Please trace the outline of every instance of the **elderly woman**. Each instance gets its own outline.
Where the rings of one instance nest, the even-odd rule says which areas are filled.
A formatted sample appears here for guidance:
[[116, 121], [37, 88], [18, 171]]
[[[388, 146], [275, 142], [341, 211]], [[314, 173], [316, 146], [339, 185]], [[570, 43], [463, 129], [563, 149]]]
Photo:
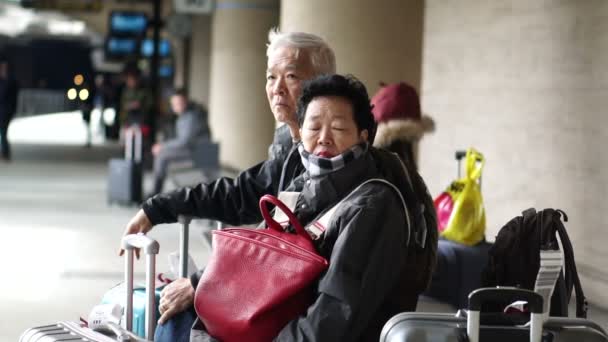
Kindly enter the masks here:
[[329, 209], [340, 203], [325, 229], [315, 240], [318, 252], [329, 261], [329, 268], [317, 284], [315, 301], [304, 314], [288, 323], [274, 340], [279, 341], [374, 341], [378, 339], [383, 325], [391, 316], [405, 309], [403, 300], [402, 277], [410, 240], [409, 214], [399, 190], [384, 179], [369, 151], [374, 137], [375, 125], [367, 92], [364, 86], [354, 78], [337, 75], [320, 77], [306, 84], [298, 105], [301, 141], [296, 147], [306, 171], [291, 181], [285, 191], [298, 192], [294, 213], [304, 227], [318, 218]]

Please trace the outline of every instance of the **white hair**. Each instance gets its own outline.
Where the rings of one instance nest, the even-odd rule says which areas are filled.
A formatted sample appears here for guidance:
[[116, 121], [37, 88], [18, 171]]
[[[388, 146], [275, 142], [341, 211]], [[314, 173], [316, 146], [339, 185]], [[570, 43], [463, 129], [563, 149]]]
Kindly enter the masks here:
[[302, 32], [280, 32], [279, 28], [274, 28], [269, 31], [267, 49], [267, 58], [278, 48], [282, 47], [286, 47], [294, 48], [298, 51], [303, 50], [309, 53], [311, 63], [314, 69], [315, 76], [326, 74], [336, 74], [336, 60], [334, 52], [324, 40], [318, 36], [313, 34]]

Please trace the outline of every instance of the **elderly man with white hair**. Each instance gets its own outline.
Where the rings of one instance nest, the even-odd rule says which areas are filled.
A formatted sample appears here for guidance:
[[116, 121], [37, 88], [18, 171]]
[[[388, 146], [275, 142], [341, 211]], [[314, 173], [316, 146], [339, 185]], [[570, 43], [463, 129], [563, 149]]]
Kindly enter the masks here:
[[[302, 90], [302, 82], [324, 74], [332, 74], [336, 72], [335, 54], [324, 40], [315, 35], [301, 32], [283, 33], [273, 29], [269, 33], [269, 42], [267, 50], [266, 91], [270, 108], [276, 120], [285, 124], [275, 131], [274, 139], [269, 149], [269, 159], [242, 172], [234, 179], [222, 178], [207, 184], [202, 183], [192, 188], [182, 188], [169, 193], [157, 195], [147, 200], [127, 225], [124, 234], [147, 233], [156, 224], [177, 222], [178, 214], [217, 220], [233, 225], [242, 225], [259, 223], [262, 219], [258, 206], [259, 198], [265, 194], [277, 194], [282, 183], [289, 184], [289, 179], [281, 179], [281, 174], [295, 177], [303, 171], [301, 163], [286, 163], [286, 159], [295, 141], [300, 141], [298, 120], [296, 116], [297, 102]], [[198, 283], [201, 272], [197, 272], [188, 278], [181, 278], [171, 283], [162, 291], [159, 307], [161, 314], [154, 341], [189, 341], [190, 328], [196, 317], [193, 307], [194, 291]], [[283, 170], [283, 165], [292, 165], [292, 170]]]

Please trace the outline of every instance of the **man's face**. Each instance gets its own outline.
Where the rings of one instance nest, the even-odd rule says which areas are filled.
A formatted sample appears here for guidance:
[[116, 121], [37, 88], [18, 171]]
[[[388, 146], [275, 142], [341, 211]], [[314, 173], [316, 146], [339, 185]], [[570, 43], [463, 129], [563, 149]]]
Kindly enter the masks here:
[[297, 100], [301, 94], [302, 86], [302, 82], [312, 78], [314, 71], [308, 53], [302, 50], [298, 53], [297, 49], [289, 47], [280, 47], [273, 51], [268, 59], [268, 66], [266, 74], [266, 92], [270, 107], [276, 120], [287, 124], [297, 126], [296, 110], [297, 106]]
[[133, 89], [137, 88], [138, 84], [138, 78], [135, 76], [131, 74], [127, 74], [125, 78], [125, 82], [127, 87], [131, 89]]
[[171, 108], [174, 113], [178, 115], [182, 113], [186, 110], [187, 104], [186, 98], [184, 96], [180, 95], [172, 95], [170, 99]]

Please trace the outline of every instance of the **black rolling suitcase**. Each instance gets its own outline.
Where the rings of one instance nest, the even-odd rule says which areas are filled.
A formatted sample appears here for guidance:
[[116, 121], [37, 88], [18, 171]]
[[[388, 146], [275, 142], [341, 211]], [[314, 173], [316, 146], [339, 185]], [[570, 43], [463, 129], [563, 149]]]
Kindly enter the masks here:
[[134, 204], [139, 204], [142, 199], [142, 165], [143, 141], [141, 129], [138, 126], [134, 125], [126, 130], [125, 145], [125, 159], [112, 158], [109, 162], [108, 203], [116, 203], [125, 205]]
[[[469, 297], [469, 312], [461, 311], [455, 315], [451, 314], [423, 313], [402, 313], [395, 316], [386, 323], [381, 333], [380, 342], [518, 342], [522, 341], [539, 342], [608, 342], [608, 337], [605, 331], [598, 325], [586, 319], [573, 318], [551, 317], [545, 320], [543, 297], [537, 293], [529, 290], [506, 288], [483, 288], [472, 292]], [[527, 301], [531, 316], [529, 320], [520, 316], [512, 317], [508, 314], [492, 313], [485, 314], [480, 312], [483, 303], [507, 299], [511, 301], [520, 300]]]

